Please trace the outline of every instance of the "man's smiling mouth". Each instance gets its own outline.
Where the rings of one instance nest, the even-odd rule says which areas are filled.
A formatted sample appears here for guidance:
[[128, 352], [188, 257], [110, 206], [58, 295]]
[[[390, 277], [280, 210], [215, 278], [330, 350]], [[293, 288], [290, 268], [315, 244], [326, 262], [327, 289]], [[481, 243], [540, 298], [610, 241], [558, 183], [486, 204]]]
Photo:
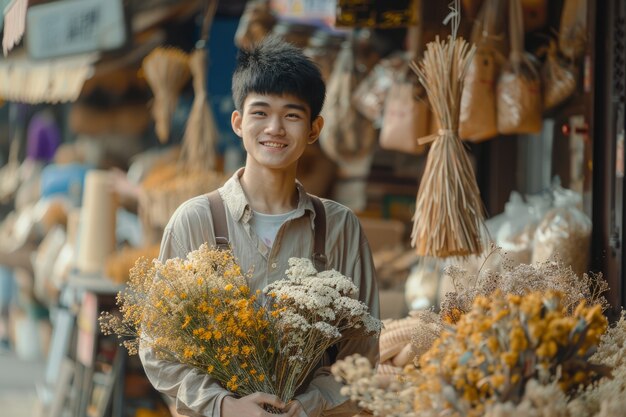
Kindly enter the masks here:
[[283, 144], [283, 143], [267, 141], [268, 142], [261, 142], [262, 145], [267, 147], [276, 148], [283, 148], [287, 147], [287, 144]]

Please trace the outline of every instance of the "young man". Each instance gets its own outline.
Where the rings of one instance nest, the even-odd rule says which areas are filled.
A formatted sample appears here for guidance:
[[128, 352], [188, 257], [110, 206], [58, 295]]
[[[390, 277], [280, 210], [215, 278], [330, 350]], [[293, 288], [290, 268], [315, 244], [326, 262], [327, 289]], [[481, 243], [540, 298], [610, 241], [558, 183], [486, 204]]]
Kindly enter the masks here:
[[[225, 234], [243, 270], [253, 270], [249, 285], [253, 290], [262, 289], [271, 282], [284, 278], [288, 259], [294, 257], [315, 257], [320, 268], [335, 269], [352, 279], [359, 289], [358, 298], [368, 305], [373, 316], [379, 316], [378, 293], [370, 249], [356, 216], [347, 208], [329, 200], [320, 200], [307, 194], [296, 178], [297, 164], [306, 147], [317, 140], [323, 125], [323, 119], [319, 116], [325, 96], [325, 87], [318, 68], [295, 47], [270, 37], [249, 52], [241, 52], [233, 78], [233, 96], [237, 110], [233, 112], [231, 121], [234, 132], [242, 138], [247, 154], [245, 166], [233, 175], [210, 201], [206, 195], [196, 197], [186, 202], [175, 212], [165, 230], [160, 251], [160, 261], [175, 257], [184, 257], [204, 243], [216, 244], [216, 237]], [[141, 348], [140, 353], [147, 375], [157, 389], [176, 399], [177, 408], [182, 414], [221, 417], [276, 416], [263, 411], [264, 403], [284, 410], [283, 417], [352, 416], [358, 412], [356, 406], [340, 393], [341, 384], [335, 381], [329, 370], [333, 361], [355, 353], [367, 356], [374, 365], [378, 359], [378, 339], [372, 337], [341, 340], [333, 351], [327, 352], [323, 361], [309, 378], [310, 382], [290, 404], [284, 404], [276, 397], [262, 392], [237, 399], [207, 375], [188, 366], [157, 360], [151, 350]], [[220, 206], [225, 208], [223, 222], [217, 216]]]

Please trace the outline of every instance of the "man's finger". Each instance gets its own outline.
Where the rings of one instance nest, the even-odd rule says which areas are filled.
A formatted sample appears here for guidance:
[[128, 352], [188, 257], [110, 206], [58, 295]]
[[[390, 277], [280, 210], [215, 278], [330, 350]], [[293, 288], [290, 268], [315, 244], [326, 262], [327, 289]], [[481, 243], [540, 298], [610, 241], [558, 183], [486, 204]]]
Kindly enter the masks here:
[[253, 394], [254, 398], [253, 397], [254, 402], [260, 405], [267, 404], [275, 407], [278, 409], [282, 409], [287, 405], [277, 397], [277, 396], [265, 393], [259, 393], [261, 392]]
[[287, 406], [286, 413], [286, 417], [296, 417], [301, 414], [300, 413], [302, 409], [302, 406], [300, 402], [296, 400], [292, 400]]

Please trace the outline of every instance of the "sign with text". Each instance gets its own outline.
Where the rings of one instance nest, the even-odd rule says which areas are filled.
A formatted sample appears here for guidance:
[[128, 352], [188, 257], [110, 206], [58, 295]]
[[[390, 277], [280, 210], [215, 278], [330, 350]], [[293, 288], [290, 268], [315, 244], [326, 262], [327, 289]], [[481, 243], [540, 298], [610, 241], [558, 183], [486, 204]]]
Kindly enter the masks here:
[[82, 53], [111, 50], [122, 47], [126, 41], [127, 33], [124, 17], [124, 12], [121, 0], [64, 0], [33, 6], [28, 9], [26, 25], [27, 30], [26, 35], [28, 52], [31, 57], [37, 59], [50, 58]]
[[272, 9], [280, 16], [285, 18], [296, 19], [314, 20], [321, 21], [329, 25], [333, 25], [335, 16], [336, 0], [271, 0], [270, 5]]
[[338, 0], [336, 12], [336, 26], [353, 27], [382, 28], [400, 28], [418, 24], [417, 8], [420, 0], [389, 0], [385, 1], [367, 0]]

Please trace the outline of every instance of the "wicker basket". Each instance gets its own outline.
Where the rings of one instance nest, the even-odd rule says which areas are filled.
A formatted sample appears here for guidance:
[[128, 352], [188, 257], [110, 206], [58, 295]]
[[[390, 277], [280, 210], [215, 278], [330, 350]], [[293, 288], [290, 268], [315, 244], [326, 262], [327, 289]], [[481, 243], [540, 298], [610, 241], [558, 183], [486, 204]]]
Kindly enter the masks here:
[[175, 164], [163, 166], [149, 176], [142, 184], [139, 199], [139, 213], [143, 224], [156, 228], [164, 228], [174, 212], [182, 203], [191, 198], [214, 190], [220, 187], [227, 178], [222, 174], [210, 171], [183, 171]]

